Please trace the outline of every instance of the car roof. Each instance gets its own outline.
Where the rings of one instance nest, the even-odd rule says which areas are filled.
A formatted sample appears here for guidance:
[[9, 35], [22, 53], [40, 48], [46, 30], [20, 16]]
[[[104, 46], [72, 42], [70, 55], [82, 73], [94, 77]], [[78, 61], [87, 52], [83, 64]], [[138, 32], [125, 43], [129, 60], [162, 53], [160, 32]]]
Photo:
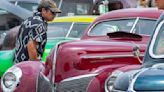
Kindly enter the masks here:
[[25, 9], [18, 6], [16, 6], [12, 4], [5, 0], [1, 0], [0, 7], [0, 8], [5, 10], [23, 19], [25, 19], [29, 17], [30, 16], [32, 16], [32, 12], [30, 11]]
[[51, 22], [92, 22], [98, 17], [96, 16], [67, 16], [63, 17], [57, 17]]
[[116, 10], [109, 12], [105, 14], [104, 14], [96, 19], [97, 21], [101, 20], [110, 19], [122, 18], [135, 17], [139, 17], [152, 18], [157, 19], [160, 15], [162, 12], [162, 10], [159, 10], [155, 8], [127, 8], [129, 9], [124, 9]]
[[38, 3], [42, 0], [5, 0], [8, 1], [16, 1], [25, 2], [34, 3]]

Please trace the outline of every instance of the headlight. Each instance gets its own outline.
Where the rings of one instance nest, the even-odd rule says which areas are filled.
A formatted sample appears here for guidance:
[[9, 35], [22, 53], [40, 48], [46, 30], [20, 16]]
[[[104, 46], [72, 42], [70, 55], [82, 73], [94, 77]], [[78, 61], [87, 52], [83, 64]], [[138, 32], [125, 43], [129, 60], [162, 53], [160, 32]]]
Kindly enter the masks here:
[[20, 81], [21, 75], [22, 77], [22, 72], [20, 68], [16, 67], [14, 67], [10, 68], [7, 72], [5, 72], [1, 79], [1, 87], [4, 92], [11, 92], [15, 90]]
[[113, 85], [117, 77], [118, 76], [124, 72], [121, 71], [116, 71], [112, 72], [112, 73], [107, 79], [105, 82], [105, 92], [112, 92], [113, 88]]
[[5, 74], [2, 80], [4, 84], [5, 87], [8, 88], [12, 87], [12, 84], [13, 86], [16, 81], [16, 77], [13, 73], [9, 72]]

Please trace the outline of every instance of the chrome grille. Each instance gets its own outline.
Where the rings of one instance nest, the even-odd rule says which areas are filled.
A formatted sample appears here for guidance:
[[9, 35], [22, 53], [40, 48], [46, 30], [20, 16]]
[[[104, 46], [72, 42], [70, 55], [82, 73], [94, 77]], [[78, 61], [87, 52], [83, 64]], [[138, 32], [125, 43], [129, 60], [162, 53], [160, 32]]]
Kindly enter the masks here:
[[86, 92], [87, 90], [87, 88], [90, 82], [94, 77], [95, 76], [91, 76], [89, 77], [85, 77], [77, 79], [69, 80], [71, 81], [63, 81], [60, 83], [59, 84], [57, 87], [57, 88], [56, 92]]

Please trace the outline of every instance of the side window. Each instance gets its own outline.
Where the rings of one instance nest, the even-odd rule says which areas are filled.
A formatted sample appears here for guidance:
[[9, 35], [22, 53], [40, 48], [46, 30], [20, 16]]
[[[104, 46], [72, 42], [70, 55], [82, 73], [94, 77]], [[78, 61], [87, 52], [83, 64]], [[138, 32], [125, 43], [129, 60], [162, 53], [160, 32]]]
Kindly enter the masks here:
[[160, 55], [164, 54], [164, 24], [163, 24], [160, 29], [160, 31], [157, 36], [158, 36], [155, 42], [154, 49], [154, 54], [159, 55]]
[[119, 28], [117, 26], [108, 24], [102, 24], [104, 23], [97, 25], [96, 28], [92, 29], [95, 31], [91, 31], [90, 35], [95, 36], [103, 36], [108, 34], [106, 33], [109, 33], [119, 31]]
[[151, 35], [153, 33], [153, 29], [155, 25], [156, 21], [157, 20], [144, 19], [140, 19], [135, 28], [134, 29], [135, 33], [138, 34]]
[[115, 20], [110, 20], [101, 22], [94, 26], [89, 33], [90, 36], [104, 36], [108, 33], [112, 32], [121, 31], [130, 32], [130, 31], [134, 24], [135, 20], [136, 19], [117, 19]]
[[89, 23], [75, 23], [69, 35], [69, 37], [80, 38], [87, 27], [88, 27]]
[[65, 37], [67, 34], [72, 24], [72, 22], [56, 22], [52, 23], [49, 23], [48, 27], [47, 36], [48, 38], [59, 37]]

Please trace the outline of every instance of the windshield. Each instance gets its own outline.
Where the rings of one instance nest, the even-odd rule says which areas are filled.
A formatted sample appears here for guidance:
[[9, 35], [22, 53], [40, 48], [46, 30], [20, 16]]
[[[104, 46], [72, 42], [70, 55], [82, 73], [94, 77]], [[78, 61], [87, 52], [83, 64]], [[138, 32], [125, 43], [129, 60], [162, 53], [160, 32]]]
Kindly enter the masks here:
[[153, 38], [151, 42], [149, 51], [151, 56], [155, 58], [164, 58], [164, 21], [163, 21], [159, 23], [157, 27], [153, 36]]
[[49, 23], [48, 27], [47, 36], [48, 38], [59, 37], [65, 37], [67, 34], [69, 30], [71, 25], [73, 24], [71, 23]]
[[[156, 21], [157, 20], [151, 19], [145, 19], [134, 18], [130, 19], [120, 19], [105, 21], [99, 23], [94, 26], [89, 33], [90, 36], [103, 36], [107, 35], [107, 33], [119, 31], [123, 31], [132, 33], [141, 34], [147, 35], [151, 35], [152, 33], [153, 28]], [[148, 26], [150, 27], [147, 27]]]
[[21, 1], [9, 1], [12, 3], [19, 6], [31, 11], [36, 11], [37, 7], [38, 7], [38, 3], [33, 3]]
[[54, 23], [49, 23], [48, 27], [47, 36], [48, 38], [61, 37], [69, 37], [76, 38], [80, 38], [84, 31], [87, 27], [89, 24], [90, 23], [79, 23], [65, 22], [56, 22]]

